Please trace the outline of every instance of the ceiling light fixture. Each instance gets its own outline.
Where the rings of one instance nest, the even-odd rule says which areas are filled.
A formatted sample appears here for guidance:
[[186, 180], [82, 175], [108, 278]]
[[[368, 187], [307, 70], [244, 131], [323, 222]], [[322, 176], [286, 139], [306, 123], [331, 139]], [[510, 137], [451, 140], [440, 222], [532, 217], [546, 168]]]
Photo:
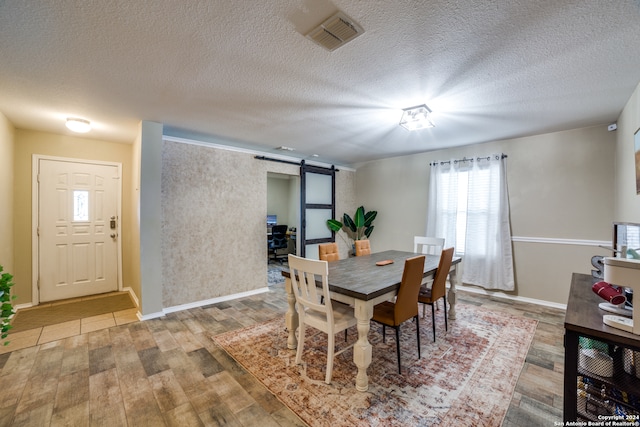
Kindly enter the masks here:
[[290, 147], [284, 146], [280, 146], [276, 148], [283, 151], [294, 151], [295, 149]]
[[72, 131], [80, 133], [85, 133], [91, 130], [91, 123], [87, 120], [82, 119], [78, 118], [67, 118], [66, 123], [66, 127]]
[[402, 117], [399, 124], [408, 130], [418, 130], [426, 128], [430, 128], [435, 126], [430, 116], [432, 111], [424, 104], [421, 105], [404, 109]]

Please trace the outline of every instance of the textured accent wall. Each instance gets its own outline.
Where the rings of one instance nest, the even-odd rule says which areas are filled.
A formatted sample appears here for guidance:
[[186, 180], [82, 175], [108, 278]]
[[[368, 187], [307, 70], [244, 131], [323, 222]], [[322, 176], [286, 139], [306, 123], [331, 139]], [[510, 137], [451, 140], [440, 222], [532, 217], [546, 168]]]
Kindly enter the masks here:
[[[163, 304], [165, 308], [259, 289], [267, 286], [267, 254], [265, 218], [267, 213], [267, 171], [299, 176], [299, 166], [257, 160], [250, 154], [179, 142], [164, 141], [162, 167], [162, 234]], [[353, 198], [355, 172], [341, 171], [340, 181], [347, 180], [352, 183], [338, 193], [340, 198]]]

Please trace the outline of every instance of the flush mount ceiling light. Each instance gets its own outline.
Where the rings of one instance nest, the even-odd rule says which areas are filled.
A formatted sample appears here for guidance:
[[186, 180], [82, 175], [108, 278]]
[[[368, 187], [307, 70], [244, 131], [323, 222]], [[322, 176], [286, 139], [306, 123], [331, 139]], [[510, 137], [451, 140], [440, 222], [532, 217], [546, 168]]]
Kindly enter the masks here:
[[67, 118], [66, 123], [67, 128], [74, 132], [81, 133], [85, 133], [91, 130], [91, 123], [87, 120], [82, 119], [78, 118]]
[[401, 120], [399, 124], [408, 130], [418, 130], [426, 128], [430, 128], [435, 126], [431, 119], [431, 111], [425, 104], [405, 109], [404, 108]]

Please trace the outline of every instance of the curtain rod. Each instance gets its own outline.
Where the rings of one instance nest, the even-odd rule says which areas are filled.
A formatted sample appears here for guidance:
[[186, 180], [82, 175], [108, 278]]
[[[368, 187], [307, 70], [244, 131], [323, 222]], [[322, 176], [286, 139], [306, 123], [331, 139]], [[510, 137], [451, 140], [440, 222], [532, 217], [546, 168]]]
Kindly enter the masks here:
[[264, 160], [269, 161], [282, 163], [295, 165], [300, 166], [301, 163], [299, 162], [290, 161], [286, 160], [271, 158], [270, 158], [263, 156], [257, 156], [257, 155], [253, 158], [260, 160]]
[[493, 157], [498, 160], [509, 157], [505, 154], [500, 154], [502, 155], [481, 156], [474, 158], [473, 157], [469, 158], [464, 157], [461, 159], [457, 159], [445, 161], [437, 161], [429, 163], [430, 166], [437, 166], [438, 164], [442, 165], [447, 164], [451, 164], [452, 160], [454, 163], [463, 162], [469, 162], [485, 160], [489, 161]]

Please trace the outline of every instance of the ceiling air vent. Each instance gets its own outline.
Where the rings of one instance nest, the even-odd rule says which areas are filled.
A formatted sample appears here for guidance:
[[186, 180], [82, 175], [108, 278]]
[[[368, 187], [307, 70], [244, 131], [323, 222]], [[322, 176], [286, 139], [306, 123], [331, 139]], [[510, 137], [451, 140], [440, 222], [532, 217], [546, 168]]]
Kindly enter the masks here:
[[328, 50], [332, 51], [352, 40], [365, 31], [354, 21], [342, 12], [339, 12], [334, 15], [308, 33], [306, 37]]

